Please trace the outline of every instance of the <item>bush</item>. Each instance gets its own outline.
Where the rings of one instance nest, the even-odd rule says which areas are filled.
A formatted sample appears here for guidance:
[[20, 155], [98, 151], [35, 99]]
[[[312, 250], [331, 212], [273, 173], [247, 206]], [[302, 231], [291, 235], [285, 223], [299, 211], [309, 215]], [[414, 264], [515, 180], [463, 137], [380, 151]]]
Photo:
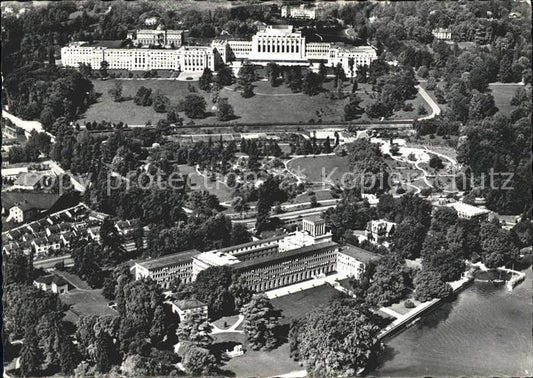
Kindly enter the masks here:
[[416, 307], [413, 301], [412, 301], [408, 299], [404, 303], [404, 307], [407, 308], [412, 308]]

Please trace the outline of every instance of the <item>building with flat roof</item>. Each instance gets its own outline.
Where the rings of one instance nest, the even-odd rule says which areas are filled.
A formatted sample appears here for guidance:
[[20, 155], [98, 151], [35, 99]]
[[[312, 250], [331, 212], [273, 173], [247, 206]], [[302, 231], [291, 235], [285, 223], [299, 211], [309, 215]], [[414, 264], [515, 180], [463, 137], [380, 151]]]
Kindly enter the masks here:
[[370, 262], [379, 260], [379, 256], [373, 253], [350, 244], [348, 244], [339, 248], [337, 254], [337, 260], [336, 271], [339, 273], [343, 273], [357, 279], [364, 272]]
[[169, 301], [173, 313], [176, 313], [182, 322], [186, 317], [196, 314], [200, 314], [206, 321], [208, 314], [208, 306], [204, 303], [196, 299], [192, 298], [191, 299], [175, 300]]
[[464, 219], [478, 219], [480, 220], [487, 219], [491, 211], [484, 208], [478, 207], [461, 202], [456, 202], [445, 205], [452, 208], [456, 210], [459, 218]]
[[253, 260], [245, 261], [232, 265], [232, 269], [240, 274], [251, 289], [258, 292], [270, 290], [334, 272], [336, 267], [338, 244], [334, 242], [324, 242], [261, 258]]
[[285, 5], [281, 7], [281, 17], [284, 18], [307, 19], [316, 19], [317, 13], [317, 8], [313, 7], [306, 6], [305, 4], [298, 5], [300, 6], [295, 6]]
[[193, 249], [190, 250], [147, 260], [136, 262], [132, 268], [136, 280], [145, 278], [149, 278], [157, 282], [163, 289], [168, 289], [175, 278], [179, 278], [182, 282], [189, 283], [192, 281], [193, 273], [193, 258], [201, 253], [200, 251]]
[[[235, 39], [214, 39], [209, 46], [186, 46], [179, 42], [182, 37], [181, 31], [141, 30], [128, 34], [129, 38], [137, 42], [137, 47], [133, 48], [103, 45], [100, 43], [74, 42], [61, 49], [61, 58], [63, 66], [78, 67], [80, 63], [89, 64], [94, 68], [99, 68], [102, 61], [107, 61], [110, 69], [144, 70], [165, 69], [188, 72], [200, 72], [207, 67], [213, 71], [222, 63], [230, 63], [234, 61], [247, 61], [253, 64], [264, 65], [273, 62], [282, 65], [312, 66], [316, 70], [320, 62], [330, 66], [341, 64], [347, 74], [353, 76], [359, 66], [368, 65], [377, 58], [376, 50], [371, 46], [353, 46], [320, 42], [307, 42], [302, 32], [294, 29], [292, 25], [266, 25], [258, 30], [251, 40]], [[167, 48], [140, 48], [140, 46], [162, 46]], [[353, 66], [353, 73], [349, 68]]]

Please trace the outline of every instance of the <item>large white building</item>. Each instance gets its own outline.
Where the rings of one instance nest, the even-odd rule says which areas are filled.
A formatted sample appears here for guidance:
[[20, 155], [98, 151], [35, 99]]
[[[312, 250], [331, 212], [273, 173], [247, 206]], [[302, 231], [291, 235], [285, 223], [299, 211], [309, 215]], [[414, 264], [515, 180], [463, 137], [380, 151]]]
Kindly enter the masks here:
[[[210, 46], [182, 46], [178, 48], [115, 48], [81, 42], [75, 42], [61, 49], [62, 65], [76, 67], [81, 63], [89, 64], [97, 70], [103, 60], [107, 61], [110, 69], [144, 70], [159, 69], [166, 69], [189, 72], [202, 71], [206, 66], [214, 71], [221, 62], [230, 64], [234, 61], [246, 61], [252, 64], [265, 65], [272, 62], [282, 65], [297, 65], [318, 68], [319, 62], [331, 66], [341, 64], [348, 76], [355, 75], [358, 66], [368, 65], [377, 58], [376, 50], [370, 46], [351, 46], [322, 42], [306, 42], [306, 38], [301, 31], [295, 31], [291, 25], [268, 25], [260, 30], [249, 40], [213, 40]], [[155, 45], [154, 41], [168, 47], [170, 31], [166, 31], [164, 36], [153, 34], [158, 31], [150, 30], [146, 37], [140, 29], [135, 38], [143, 44]]]
[[61, 49], [61, 58], [63, 66], [74, 67], [78, 67], [81, 63], [88, 64], [95, 69], [99, 68], [102, 61], [106, 61], [109, 65], [109, 69], [115, 69], [136, 70], [143, 71], [155, 69], [164, 69], [189, 72], [202, 71], [206, 67], [215, 70], [215, 65], [216, 53], [212, 47], [204, 46], [182, 46], [177, 49], [158, 49], [136, 48], [111, 48], [100, 46], [96, 46], [81, 42], [75, 42]]
[[166, 30], [159, 26], [155, 29], [143, 29], [131, 31], [128, 32], [127, 38], [131, 40], [135, 45], [150, 46], [172, 47], [177, 48], [183, 44], [183, 30]]
[[297, 31], [290, 25], [269, 25], [255, 33], [251, 40], [214, 40], [211, 45], [219, 54], [222, 61], [226, 63], [236, 60], [246, 60], [253, 64], [265, 65], [271, 62], [283, 65], [297, 65], [308, 66], [313, 65], [317, 67], [317, 63], [323, 63], [329, 66], [341, 64], [346, 73], [355, 75], [358, 66], [368, 65], [377, 58], [376, 50], [371, 46], [352, 46], [323, 42], [306, 42], [306, 38], [301, 31]]
[[285, 5], [281, 7], [281, 17], [286, 18], [309, 19], [316, 19], [317, 9], [313, 7], [306, 7], [304, 3], [299, 6], [293, 6]]

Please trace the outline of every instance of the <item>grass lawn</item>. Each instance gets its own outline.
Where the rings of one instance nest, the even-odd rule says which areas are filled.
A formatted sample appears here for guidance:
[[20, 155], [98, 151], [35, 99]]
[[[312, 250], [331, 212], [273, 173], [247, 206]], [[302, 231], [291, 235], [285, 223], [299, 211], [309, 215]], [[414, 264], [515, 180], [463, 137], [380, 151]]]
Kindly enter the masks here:
[[318, 190], [314, 191], [313, 189], [314, 194], [313, 195], [309, 195], [308, 196], [307, 191], [295, 197], [290, 203], [306, 203], [311, 201], [311, 197], [314, 195], [316, 197], [317, 201], [333, 199], [330, 190]]
[[205, 190], [212, 194], [216, 195], [220, 202], [230, 201], [232, 198], [232, 190], [225, 185], [225, 184], [218, 181], [212, 182], [209, 179], [202, 176], [197, 173], [194, 167], [187, 165], [180, 165], [179, 167], [181, 172], [184, 174], [188, 174], [189, 183], [192, 190]]
[[[227, 97], [234, 110], [236, 118], [226, 123], [231, 124], [235, 122], [243, 124], [252, 123], [285, 123], [332, 122], [343, 121], [344, 107], [350, 99], [334, 100], [330, 99], [326, 92], [313, 96], [308, 96], [301, 93], [293, 93], [282, 84], [273, 88], [267, 81], [258, 81], [253, 83], [256, 95], [248, 99], [242, 98], [240, 90], [235, 90], [236, 85], [221, 90], [221, 97]], [[191, 93], [188, 88], [190, 84], [196, 88], [196, 94], [206, 98], [208, 115], [205, 119], [193, 121], [198, 124], [220, 123], [212, 110], [211, 94], [198, 89], [198, 83], [193, 81], [153, 80], [120, 80], [123, 87], [123, 97], [131, 99], [120, 102], [114, 102], [108, 91], [114, 87], [115, 79], [103, 80], [93, 80], [95, 92], [100, 94], [97, 103], [92, 105], [80, 118], [80, 122], [93, 121], [125, 122], [130, 125], [141, 125], [150, 120], [155, 125], [159, 119], [167, 117], [164, 113], [156, 113], [151, 106], [144, 107], [135, 105], [132, 99], [141, 85], [168, 96], [172, 104], [176, 104], [186, 96]], [[409, 112], [400, 111], [394, 114], [390, 119], [407, 119], [417, 117], [418, 104], [423, 104], [429, 112], [431, 107], [418, 95], [412, 100], [406, 101], [413, 104], [414, 110]], [[362, 99], [361, 107], [365, 107], [376, 99], [368, 84], [361, 84], [357, 93]], [[351, 93], [351, 85], [348, 80], [343, 87], [346, 94]], [[333, 83], [332, 79], [324, 84], [324, 89], [332, 89]], [[181, 114], [187, 124], [190, 120], [185, 115]], [[368, 120], [367, 115], [363, 114], [360, 120]]]
[[242, 334], [232, 333], [214, 334], [214, 347], [222, 347], [223, 350], [232, 349], [235, 344], [243, 344], [246, 351], [242, 356], [235, 357], [227, 361], [220, 369], [233, 373], [239, 377], [260, 377], [273, 376], [304, 369], [300, 365], [289, 357], [289, 344], [285, 343], [272, 351], [254, 351], [246, 347], [245, 336]]
[[494, 98], [495, 104], [501, 113], [508, 115], [517, 107], [511, 106], [510, 102], [517, 88], [522, 87], [521, 85], [490, 85], [489, 87], [491, 90]]
[[[227, 329], [231, 327], [232, 325], [236, 323], [240, 316], [236, 315], [231, 315], [233, 316], [225, 316], [221, 318], [220, 318], [213, 322], [217, 328], [221, 329]], [[226, 326], [223, 324], [226, 323]]]
[[60, 299], [66, 304], [71, 306], [71, 312], [78, 316], [89, 314], [106, 315], [118, 316], [117, 312], [108, 307], [109, 300], [105, 299], [102, 295], [100, 290], [83, 291], [78, 289], [74, 289], [65, 294], [60, 295]]
[[301, 174], [306, 176], [310, 182], [315, 182], [322, 183], [324, 178], [331, 178], [334, 182], [339, 183], [342, 178], [343, 173], [351, 171], [349, 167], [349, 161], [348, 157], [341, 157], [334, 155], [330, 155], [328, 156], [312, 156], [297, 158], [290, 161], [287, 165], [292, 172]]
[[272, 299], [271, 301], [274, 307], [282, 310], [283, 319], [282, 322], [288, 324], [292, 320], [301, 318], [321, 305], [327, 305], [333, 296], [339, 293], [337, 290], [327, 285], [322, 285], [314, 288]]

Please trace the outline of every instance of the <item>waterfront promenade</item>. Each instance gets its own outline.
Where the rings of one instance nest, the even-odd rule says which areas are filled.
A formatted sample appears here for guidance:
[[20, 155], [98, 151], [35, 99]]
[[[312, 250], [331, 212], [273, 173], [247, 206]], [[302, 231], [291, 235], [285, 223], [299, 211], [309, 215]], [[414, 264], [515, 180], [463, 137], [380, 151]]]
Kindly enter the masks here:
[[[379, 310], [397, 318], [391, 324], [381, 331], [377, 338], [381, 339], [391, 334], [400, 328], [404, 326], [418, 317], [424, 312], [441, 302], [441, 299], [436, 298], [420, 304], [405, 314], [402, 315], [394, 311], [387, 308], [381, 308]], [[467, 271], [461, 279], [449, 283], [454, 293], [458, 292], [468, 285], [472, 281], [472, 277]]]

